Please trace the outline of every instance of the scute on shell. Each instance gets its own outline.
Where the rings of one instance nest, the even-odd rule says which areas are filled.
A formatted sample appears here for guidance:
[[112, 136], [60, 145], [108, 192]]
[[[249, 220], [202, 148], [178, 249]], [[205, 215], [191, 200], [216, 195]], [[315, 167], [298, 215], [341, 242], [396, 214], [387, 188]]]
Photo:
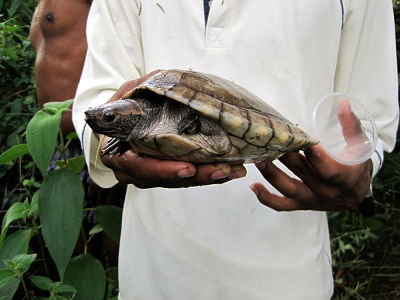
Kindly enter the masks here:
[[234, 148], [230, 153], [225, 155], [225, 159], [238, 154], [243, 157], [244, 161], [253, 161], [270, 158], [274, 159], [286, 152], [299, 150], [318, 143], [298, 127], [294, 125], [273, 108], [253, 94], [232, 82], [213, 75], [190, 71], [174, 70], [164, 70], [156, 74], [123, 97], [130, 98], [139, 90], [149, 90], [155, 93], [177, 101], [194, 109], [215, 121], [229, 133]]

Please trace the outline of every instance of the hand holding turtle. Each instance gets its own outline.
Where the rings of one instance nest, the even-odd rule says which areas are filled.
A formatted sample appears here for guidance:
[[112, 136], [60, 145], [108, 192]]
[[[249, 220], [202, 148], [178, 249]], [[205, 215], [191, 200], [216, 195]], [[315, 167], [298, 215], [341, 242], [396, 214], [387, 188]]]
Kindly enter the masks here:
[[[148, 156], [142, 156], [132, 150], [130, 150], [122, 154], [113, 156], [105, 155], [101, 158], [106, 166], [112, 169], [118, 181], [122, 183], [133, 184], [140, 188], [163, 187], [185, 187], [226, 182], [233, 179], [246, 176], [246, 170], [243, 165], [239, 165], [231, 166], [225, 163], [211, 164], [200, 164], [196, 165], [192, 163], [179, 161], [159, 159]], [[124, 83], [108, 102], [111, 102], [122, 98], [126, 93], [142, 83], [147, 79], [158, 72], [158, 70], [152, 72], [141, 78]], [[105, 137], [100, 148], [100, 152], [107, 143], [109, 138]]]
[[[336, 161], [325, 152], [321, 146], [315, 145], [305, 150], [304, 154], [293, 152], [284, 155], [279, 160], [291, 170], [300, 180], [289, 176], [269, 161], [256, 164], [262, 174], [283, 196], [276, 195], [270, 192], [260, 183], [253, 184], [251, 188], [258, 198], [260, 202], [278, 211], [305, 210], [337, 211], [352, 208], [361, 203], [369, 190], [371, 181], [372, 165], [372, 160], [356, 165], [345, 165]], [[358, 119], [351, 111], [347, 102], [339, 108], [338, 115], [344, 137], [349, 147], [352, 146], [354, 136], [359, 136], [361, 128]]]
[[170, 187], [181, 187], [225, 182], [231, 179], [245, 176], [246, 171], [242, 164], [267, 159], [277, 158], [285, 152], [303, 149], [316, 142], [304, 132], [292, 124], [265, 102], [236, 84], [214, 75], [190, 71], [176, 70], [166, 70], [154, 72], [140, 79], [128, 82], [121, 87], [108, 103], [85, 111], [86, 121], [94, 131], [110, 137], [102, 147], [103, 163], [113, 169], [118, 179], [124, 183], [132, 183], [142, 188], [155, 186]]
[[[178, 161], [159, 159], [148, 156], [142, 156], [132, 150], [130, 150], [119, 156], [115, 156], [111, 158], [107, 155], [103, 156], [102, 160], [105, 165], [113, 170], [118, 181], [122, 183], [133, 184], [140, 188], [163, 187], [173, 188], [180, 187], [185, 187], [218, 183], [223, 183], [236, 178], [244, 177], [246, 174], [246, 170], [243, 165], [239, 165], [231, 166], [225, 163], [213, 164], [201, 164], [195, 165], [191, 163]], [[105, 146], [108, 138], [104, 138], [101, 149]]]

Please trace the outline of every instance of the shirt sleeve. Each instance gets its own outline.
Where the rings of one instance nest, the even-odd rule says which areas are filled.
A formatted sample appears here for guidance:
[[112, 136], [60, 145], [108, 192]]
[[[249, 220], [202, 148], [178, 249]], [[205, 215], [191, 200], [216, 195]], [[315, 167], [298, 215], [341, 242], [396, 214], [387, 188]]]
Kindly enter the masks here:
[[90, 106], [97, 106], [107, 102], [119, 87], [126, 81], [143, 76], [144, 64], [140, 35], [139, 8], [137, 1], [126, 1], [120, 0], [106, 1], [100, 0], [93, 2], [87, 21], [87, 37], [88, 49], [85, 62], [73, 107], [73, 122], [81, 142], [91, 178], [99, 185], [105, 188], [115, 185], [117, 181], [112, 171], [103, 165], [101, 160], [96, 154], [99, 145], [99, 141], [90, 128], [86, 126], [84, 113]]
[[338, 61], [335, 80], [335, 91], [348, 93], [362, 102], [372, 114], [375, 120], [379, 137], [375, 153], [371, 157], [373, 164], [373, 176], [375, 176], [382, 165], [385, 151], [392, 151], [395, 145], [399, 113], [398, 98], [398, 85], [394, 22], [392, 0], [367, 1], [363, 0], [349, 0], [344, 2], [344, 17]]

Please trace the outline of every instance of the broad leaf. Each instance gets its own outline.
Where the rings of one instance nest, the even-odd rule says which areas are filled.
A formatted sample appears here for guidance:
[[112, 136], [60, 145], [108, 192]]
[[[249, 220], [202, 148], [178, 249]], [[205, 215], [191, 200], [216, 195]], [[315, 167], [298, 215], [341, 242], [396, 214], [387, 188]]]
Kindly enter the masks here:
[[13, 146], [5, 152], [0, 155], [0, 165], [7, 163], [26, 154], [30, 153], [29, 152], [27, 144], [19, 144]]
[[119, 207], [111, 205], [102, 205], [96, 207], [96, 217], [99, 223], [103, 228], [107, 235], [115, 241], [119, 243], [121, 231], [122, 213], [122, 209]]
[[0, 290], [4, 289], [17, 275], [18, 274], [14, 271], [9, 269], [3, 268], [4, 269], [0, 269]]
[[35, 163], [36, 163], [44, 177], [46, 176], [47, 170], [54, 152], [56, 146], [58, 133], [61, 119], [61, 111], [53, 114], [41, 110], [35, 114], [28, 124], [26, 134], [27, 132], [27, 142], [29, 151]]
[[37, 254], [17, 254], [19, 255], [15, 255], [11, 260], [6, 259], [2, 261], [10, 268], [12, 268], [19, 273], [23, 274], [27, 271], [36, 258]]
[[84, 190], [79, 176], [69, 169], [68, 168], [58, 169], [50, 173], [43, 181], [39, 196], [39, 215], [42, 226], [42, 233], [46, 244], [53, 259], [56, 264], [61, 280], [63, 280], [65, 269], [70, 259], [78, 237], [82, 220], [83, 212], [83, 206]]
[[85, 159], [83, 155], [79, 156], [77, 156], [68, 160], [68, 167], [72, 169], [78, 174], [80, 173], [85, 165]]
[[[0, 288], [0, 300], [13, 300], [16, 292], [20, 283], [20, 280], [16, 278], [10, 278], [6, 280], [5, 284], [1, 287]], [[1, 282], [0, 285], [2, 285]]]
[[0, 268], [5, 266], [3, 260], [10, 260], [15, 256], [19, 254], [27, 254], [32, 231], [30, 228], [25, 230], [20, 230], [13, 233], [6, 238], [0, 250]]
[[31, 203], [28, 216], [30, 216], [29, 217], [33, 215], [35, 220], [36, 218], [37, 220], [38, 208], [38, 202], [40, 190], [37, 190], [32, 197]]
[[54, 288], [54, 292], [58, 294], [61, 293], [72, 293], [70, 294], [76, 293], [76, 289], [72, 286], [67, 284], [61, 284]]
[[[72, 169], [75, 173], [79, 174], [85, 165], [85, 161], [84, 156], [80, 155], [70, 159], [68, 159], [68, 167]], [[65, 165], [64, 161], [56, 161], [56, 165], [59, 167], [64, 167]]]
[[0, 248], [2, 245], [7, 232], [8, 227], [12, 222], [16, 220], [24, 217], [24, 212], [25, 208], [23, 203], [19, 202], [16, 202], [8, 209], [3, 219], [2, 224], [2, 231], [0, 237]]
[[44, 290], [50, 291], [53, 284], [53, 281], [47, 277], [43, 276], [31, 276], [31, 280], [39, 289]]
[[71, 140], [79, 138], [78, 137], [78, 136], [76, 132], [77, 131], [72, 131], [74, 132], [69, 133], [66, 138], [68, 139], [66, 140]]
[[25, 209], [24, 204], [20, 202], [16, 202], [8, 209], [6, 214], [3, 219], [2, 226], [2, 231], [7, 227], [14, 221], [18, 219], [23, 217], [23, 213]]
[[10, 17], [11, 17], [15, 14], [18, 9], [22, 4], [25, 1], [23, 0], [14, 0], [11, 2], [10, 9], [8, 11]]
[[68, 109], [72, 105], [73, 101], [74, 100], [65, 100], [67, 101], [59, 102], [48, 102], [44, 104], [44, 109], [54, 111], [64, 111]]
[[100, 261], [99, 261], [90, 254], [80, 255], [76, 257], [72, 258], [67, 268], [65, 275], [64, 282], [71, 285], [75, 287], [78, 292], [75, 299], [80, 300], [99, 300], [104, 298], [106, 285], [106, 279], [104, 269]]
[[89, 232], [89, 235], [93, 235], [103, 231], [103, 229], [101, 225], [100, 224], [96, 224]]

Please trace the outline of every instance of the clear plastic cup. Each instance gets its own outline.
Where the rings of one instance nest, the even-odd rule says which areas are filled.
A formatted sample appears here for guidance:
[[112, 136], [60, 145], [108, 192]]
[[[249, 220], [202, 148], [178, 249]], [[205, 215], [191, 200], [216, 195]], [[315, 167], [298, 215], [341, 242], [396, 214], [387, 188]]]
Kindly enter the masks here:
[[321, 99], [314, 109], [313, 116], [314, 125], [321, 145], [329, 155], [337, 161], [346, 164], [359, 164], [369, 159], [375, 149], [377, 141], [377, 132], [374, 120], [367, 108], [352, 96], [342, 93], [333, 93], [325, 96]]

